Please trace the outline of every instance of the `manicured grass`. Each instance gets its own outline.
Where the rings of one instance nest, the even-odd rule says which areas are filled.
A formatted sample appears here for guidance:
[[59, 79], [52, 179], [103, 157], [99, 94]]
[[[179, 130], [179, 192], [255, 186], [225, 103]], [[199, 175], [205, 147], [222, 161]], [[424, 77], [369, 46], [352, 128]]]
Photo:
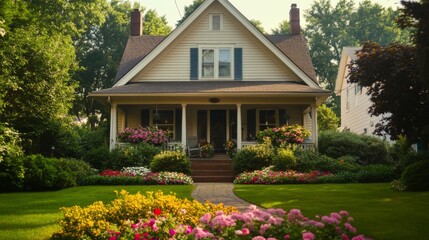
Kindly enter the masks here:
[[305, 216], [312, 217], [316, 215], [322, 215], [341, 210], [346, 210], [350, 213], [359, 232], [374, 239], [387, 239], [391, 240], [398, 239], [427, 239], [429, 232], [428, 224], [429, 220], [429, 192], [396, 192], [390, 190], [390, 184], [386, 183], [376, 184], [313, 184], [291, 185], [236, 185], [234, 191], [240, 197], [252, 203], [268, 208], [281, 208], [288, 210], [295, 208], [300, 209]]
[[47, 239], [55, 232], [59, 230], [58, 221], [62, 216], [60, 208], [76, 205], [85, 206], [97, 201], [109, 202], [116, 198], [115, 190], [119, 191], [123, 189], [131, 193], [162, 190], [165, 193], [175, 192], [177, 197], [191, 199], [192, 185], [182, 185], [172, 186], [90, 186], [70, 188], [58, 191], [48, 192], [12, 193], [0, 194], [0, 239]]

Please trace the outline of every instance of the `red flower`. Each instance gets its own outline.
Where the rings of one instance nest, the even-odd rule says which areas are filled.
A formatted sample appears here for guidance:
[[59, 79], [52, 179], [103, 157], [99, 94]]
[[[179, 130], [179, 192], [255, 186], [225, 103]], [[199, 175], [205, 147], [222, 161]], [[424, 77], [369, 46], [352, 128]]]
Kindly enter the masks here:
[[161, 209], [159, 208], [155, 208], [157, 209], [153, 209], [155, 210], [153, 211], [156, 216], [159, 216], [161, 213]]

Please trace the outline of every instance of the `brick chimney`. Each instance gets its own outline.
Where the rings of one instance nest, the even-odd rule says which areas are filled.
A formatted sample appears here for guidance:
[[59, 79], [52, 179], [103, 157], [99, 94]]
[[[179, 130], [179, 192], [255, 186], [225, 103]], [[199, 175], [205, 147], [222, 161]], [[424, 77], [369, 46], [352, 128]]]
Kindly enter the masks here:
[[134, 10], [131, 14], [131, 36], [141, 36], [143, 27], [141, 26], [143, 25], [142, 14], [139, 9], [134, 9]]
[[289, 15], [290, 19], [289, 23], [290, 23], [291, 34], [295, 35], [299, 35], [301, 32], [300, 23], [299, 8], [297, 8], [297, 3], [296, 5], [295, 3], [291, 5], [290, 13]]

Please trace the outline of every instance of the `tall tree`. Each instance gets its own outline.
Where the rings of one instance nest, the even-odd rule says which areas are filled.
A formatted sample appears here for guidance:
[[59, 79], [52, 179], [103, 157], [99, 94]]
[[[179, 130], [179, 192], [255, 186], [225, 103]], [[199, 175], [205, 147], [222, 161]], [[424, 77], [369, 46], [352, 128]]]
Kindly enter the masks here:
[[259, 20], [253, 19], [248, 20], [261, 32], [264, 34], [267, 34], [263, 26], [262, 27], [262, 22]]
[[[103, 88], [107, 88], [111, 87], [124, 49], [130, 32], [130, 13], [135, 9], [140, 9], [143, 13], [145, 9], [138, 4], [131, 6], [129, 2], [116, 1], [110, 1], [109, 6], [105, 10], [106, 20], [101, 26], [95, 25], [90, 26], [75, 45], [78, 59], [81, 70], [76, 72], [75, 77], [79, 81], [79, 86], [76, 90], [77, 99], [74, 102], [72, 113], [79, 118], [88, 118], [90, 125], [93, 127], [101, 120], [105, 119], [108, 115], [104, 107], [97, 102], [92, 98], [88, 97], [89, 93]], [[171, 27], [168, 26], [165, 16], [159, 16], [155, 10], [150, 10], [145, 13], [143, 29], [143, 34], [148, 35], [168, 35], [171, 31]], [[101, 115], [101, 119], [97, 117]]]
[[339, 119], [333, 111], [328, 107], [324, 104], [323, 104], [317, 108], [317, 113], [318, 129], [319, 131], [332, 130], [336, 130], [339, 126]]
[[66, 114], [74, 97], [73, 93], [76, 86], [71, 77], [77, 66], [75, 51], [73, 43], [87, 27], [87, 24], [103, 22], [103, 17], [99, 12], [103, 7], [103, 0], [80, 0], [69, 2], [60, 0], [44, 1], [5, 0], [0, 2], [0, 18], [5, 20], [3, 27], [6, 33], [0, 40], [0, 61], [2, 65], [0, 69], [0, 97], [2, 97], [2, 107], [0, 111], [0, 122], [7, 122], [13, 128], [19, 131], [23, 137], [30, 140], [34, 146], [44, 141], [39, 137], [49, 128], [50, 122], [62, 117]]
[[182, 23], [204, 2], [204, 0], [194, 0], [192, 4], [188, 6], [185, 6], [185, 10], [184, 15], [176, 24], [176, 26], [178, 26]]
[[272, 34], [277, 35], [281, 35], [290, 34], [290, 25], [288, 21], [287, 20], [283, 20], [285, 21], [280, 22], [278, 26], [278, 28], [272, 29]]
[[[314, 3], [304, 16], [307, 22], [304, 32], [310, 46], [310, 52], [316, 72], [322, 85], [330, 90], [334, 90], [338, 66], [341, 56], [342, 48], [346, 46], [357, 46], [368, 40], [377, 41], [384, 45], [398, 41], [406, 42], [407, 30], [402, 30], [394, 25], [394, 20], [398, 13], [390, 8], [386, 9], [377, 4], [373, 4], [368, 0], [361, 2], [357, 8], [352, 0], [341, 0], [333, 7], [330, 0], [321, 0]], [[335, 114], [340, 115], [339, 102], [339, 98], [333, 95], [329, 102], [329, 106], [334, 108]]]
[[400, 135], [404, 135], [411, 143], [415, 143], [421, 140], [427, 141], [429, 136], [429, 122], [427, 116], [429, 109], [429, 102], [427, 97], [429, 94], [429, 89], [418, 79], [418, 64], [416, 58], [416, 54], [415, 47], [398, 44], [393, 44], [383, 47], [377, 43], [367, 42], [357, 54], [358, 58], [350, 63], [350, 68], [349, 81], [368, 88], [368, 94], [372, 103], [369, 111], [371, 115], [382, 116], [381, 122], [376, 125], [375, 133], [381, 135], [385, 133], [389, 134], [393, 140], [398, 138]]

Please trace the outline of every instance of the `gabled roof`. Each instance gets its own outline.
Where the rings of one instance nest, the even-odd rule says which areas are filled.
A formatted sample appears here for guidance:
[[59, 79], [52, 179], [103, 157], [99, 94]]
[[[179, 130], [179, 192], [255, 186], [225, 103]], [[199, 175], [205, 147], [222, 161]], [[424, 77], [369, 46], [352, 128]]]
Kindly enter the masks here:
[[347, 76], [345, 76], [345, 75], [347, 71], [349, 60], [356, 60], [357, 58], [356, 51], [360, 50], [363, 48], [361, 47], [344, 47], [342, 53], [340, 62], [337, 76], [336, 80], [335, 91], [336, 95], [339, 96], [341, 95], [341, 91], [343, 88], [343, 83]]
[[[187, 27], [193, 23], [195, 19], [203, 13], [212, 3], [216, 1], [220, 3], [264, 45], [308, 85], [314, 87], [319, 87], [316, 76], [311, 61], [305, 39], [301, 36], [264, 36], [257, 28], [253, 26], [247, 18], [243, 15], [227, 0], [205, 0], [190, 16], [169, 35], [162, 39], [158, 37], [151, 38], [150, 36], [135, 37], [130, 37], [125, 50], [115, 81], [114, 87], [125, 85], [139, 72], [178, 37]], [[146, 42], [148, 46], [143, 46]]]
[[[276, 47], [308, 76], [316, 83], [317, 79], [308, 49], [306, 39], [301, 35], [266, 35], [267, 39], [271, 41]], [[147, 36], [130, 36], [125, 48], [114, 83], [118, 81], [128, 72], [142, 60], [157, 46], [167, 37], [161, 36]]]

